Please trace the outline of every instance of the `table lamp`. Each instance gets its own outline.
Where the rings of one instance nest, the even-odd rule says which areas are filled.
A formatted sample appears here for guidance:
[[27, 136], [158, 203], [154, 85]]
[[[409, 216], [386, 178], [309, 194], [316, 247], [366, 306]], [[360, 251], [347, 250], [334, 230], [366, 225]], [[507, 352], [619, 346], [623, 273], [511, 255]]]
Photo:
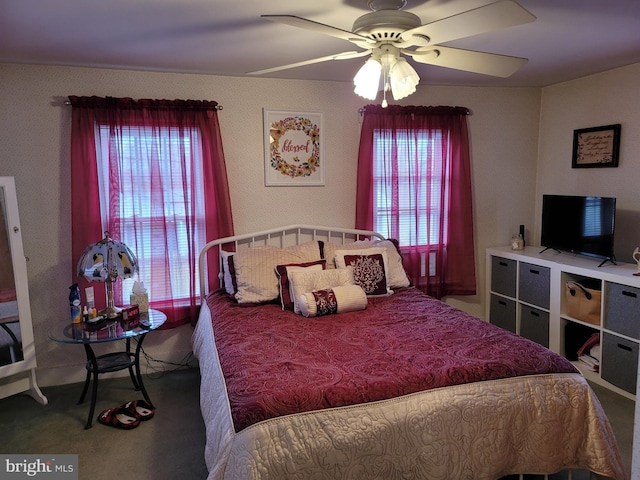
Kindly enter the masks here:
[[89, 282], [105, 282], [107, 294], [107, 308], [99, 313], [109, 318], [117, 317], [123, 309], [115, 307], [113, 297], [113, 283], [119, 278], [131, 278], [138, 270], [138, 262], [136, 256], [125, 244], [109, 238], [109, 232], [107, 231], [104, 238], [97, 243], [90, 245], [85, 249], [78, 262], [77, 266], [78, 276], [84, 276]]

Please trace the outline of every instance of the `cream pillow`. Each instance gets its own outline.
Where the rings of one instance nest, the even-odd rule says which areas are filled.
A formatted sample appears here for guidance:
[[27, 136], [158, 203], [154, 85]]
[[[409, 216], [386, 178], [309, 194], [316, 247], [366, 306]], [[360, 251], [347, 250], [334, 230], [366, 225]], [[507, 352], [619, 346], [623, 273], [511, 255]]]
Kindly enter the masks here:
[[388, 256], [385, 248], [376, 247], [358, 250], [336, 250], [334, 259], [337, 269], [343, 269], [349, 267], [353, 268], [353, 276], [355, 284], [360, 285], [368, 296], [379, 296], [388, 295], [393, 293], [389, 286]]
[[303, 293], [327, 289], [335, 287], [354, 284], [352, 268], [338, 269], [315, 271], [292, 271], [289, 276], [290, 284], [290, 293], [294, 303], [294, 313], [300, 313], [300, 310], [298, 301]]
[[293, 310], [294, 301], [291, 297], [291, 291], [289, 275], [293, 271], [318, 271], [325, 270], [326, 260], [318, 260], [318, 261], [303, 263], [280, 265], [276, 266], [276, 274], [278, 278], [280, 303], [283, 310]]
[[379, 247], [385, 248], [388, 258], [389, 287], [393, 289], [410, 286], [410, 282], [402, 263], [402, 257], [392, 240], [377, 240], [366, 240], [358, 241], [341, 245], [329, 243], [324, 243], [324, 255], [327, 260], [327, 268], [335, 268], [335, 252], [338, 250], [346, 250]]
[[381, 247], [385, 248], [388, 258], [389, 286], [393, 289], [408, 287], [410, 282], [403, 265], [402, 257], [393, 241], [391, 240], [379, 240], [372, 242], [374, 247]]
[[240, 250], [233, 256], [233, 261], [236, 277], [237, 290], [234, 298], [240, 303], [262, 303], [272, 301], [279, 297], [279, 284], [275, 269], [278, 265], [309, 262], [320, 260], [320, 249], [317, 241], [312, 241], [300, 245], [283, 248], [268, 246], [254, 247]]
[[359, 285], [346, 285], [335, 287], [328, 289], [315, 291], [302, 294], [298, 301], [300, 311], [303, 316], [311, 318], [319, 316], [364, 310], [367, 306], [367, 298], [365, 293]]

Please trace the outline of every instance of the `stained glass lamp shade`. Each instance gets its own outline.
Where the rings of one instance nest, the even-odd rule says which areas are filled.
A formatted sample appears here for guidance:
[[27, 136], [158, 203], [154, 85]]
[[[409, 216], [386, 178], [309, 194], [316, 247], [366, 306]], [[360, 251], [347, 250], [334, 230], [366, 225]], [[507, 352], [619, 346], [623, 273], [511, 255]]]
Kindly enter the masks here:
[[123, 243], [114, 240], [109, 237], [109, 232], [105, 232], [105, 237], [97, 243], [88, 246], [80, 257], [77, 266], [78, 276], [84, 276], [89, 282], [105, 282], [107, 293], [107, 308], [99, 313], [110, 318], [117, 317], [122, 310], [114, 305], [113, 294], [113, 283], [119, 278], [131, 278], [138, 270], [138, 262], [134, 253]]

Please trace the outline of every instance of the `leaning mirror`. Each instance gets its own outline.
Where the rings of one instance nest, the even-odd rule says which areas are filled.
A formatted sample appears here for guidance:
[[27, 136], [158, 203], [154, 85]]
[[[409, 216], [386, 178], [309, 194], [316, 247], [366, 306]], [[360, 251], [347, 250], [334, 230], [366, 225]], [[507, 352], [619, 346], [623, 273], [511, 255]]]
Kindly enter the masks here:
[[40, 403], [47, 404], [47, 399], [37, 386], [35, 374], [36, 363], [35, 348], [31, 318], [26, 263], [23, 248], [14, 177], [0, 177], [0, 398], [26, 391]]

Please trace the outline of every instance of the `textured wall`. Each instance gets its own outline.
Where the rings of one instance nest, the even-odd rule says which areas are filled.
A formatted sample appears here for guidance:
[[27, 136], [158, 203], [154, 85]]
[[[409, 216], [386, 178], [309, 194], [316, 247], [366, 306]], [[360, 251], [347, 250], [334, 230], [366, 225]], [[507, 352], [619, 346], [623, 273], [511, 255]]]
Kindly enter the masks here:
[[[631, 254], [634, 248], [640, 244], [640, 196], [638, 192], [638, 180], [640, 176], [640, 162], [637, 153], [640, 149], [640, 98], [637, 93], [640, 63], [628, 66], [543, 89], [540, 128], [540, 139], [536, 201], [537, 206], [536, 231], [540, 232], [541, 198], [543, 193], [558, 193], [562, 194], [612, 196], [617, 198], [615, 253], [618, 260], [624, 262], [632, 262]], [[621, 123], [619, 168], [571, 169], [573, 129]], [[637, 423], [640, 416], [640, 404], [636, 403], [634, 429], [633, 457], [631, 478], [640, 478], [640, 429]]]
[[[48, 66], [0, 65], [0, 175], [15, 176], [29, 273], [30, 292], [38, 362], [38, 374], [44, 384], [81, 379], [84, 358], [82, 349], [55, 344], [47, 338], [48, 328], [67, 319], [67, 286], [72, 283], [71, 235], [69, 150], [70, 108], [63, 105], [67, 95], [126, 96], [136, 98], [180, 98], [216, 100], [224, 106], [220, 119], [230, 185], [236, 233], [293, 223], [313, 223], [352, 227], [354, 222], [356, 164], [360, 127], [358, 109], [367, 103], [353, 93], [350, 83], [294, 81]], [[478, 296], [448, 300], [470, 312], [482, 317], [484, 310], [484, 251], [487, 247], [506, 244], [520, 223], [531, 225], [534, 219], [534, 201], [540, 93], [539, 89], [423, 87], [404, 101], [409, 104], [466, 106], [473, 112], [469, 118], [476, 219], [476, 238], [468, 247], [476, 249], [479, 292]], [[320, 111], [324, 113], [325, 138], [326, 182], [325, 187], [264, 187], [262, 113], [263, 107], [274, 109]], [[144, 342], [147, 350], [157, 358], [180, 357], [189, 351], [190, 326], [175, 331], [155, 332]], [[53, 377], [52, 371], [66, 366], [70, 367], [63, 377]]]
[[[608, 196], [617, 197], [617, 210], [615, 248], [616, 257], [623, 262], [633, 262], [631, 254], [636, 246], [640, 245], [640, 201], [638, 180], [640, 176], [640, 162], [637, 153], [640, 149], [640, 138], [638, 131], [640, 124], [640, 97], [637, 92], [640, 75], [640, 63], [546, 88], [543, 91], [540, 128], [540, 140], [536, 199], [538, 208], [536, 217], [538, 228], [541, 220], [540, 208], [542, 193]], [[573, 130], [621, 123], [619, 167], [615, 168], [571, 169]]]

